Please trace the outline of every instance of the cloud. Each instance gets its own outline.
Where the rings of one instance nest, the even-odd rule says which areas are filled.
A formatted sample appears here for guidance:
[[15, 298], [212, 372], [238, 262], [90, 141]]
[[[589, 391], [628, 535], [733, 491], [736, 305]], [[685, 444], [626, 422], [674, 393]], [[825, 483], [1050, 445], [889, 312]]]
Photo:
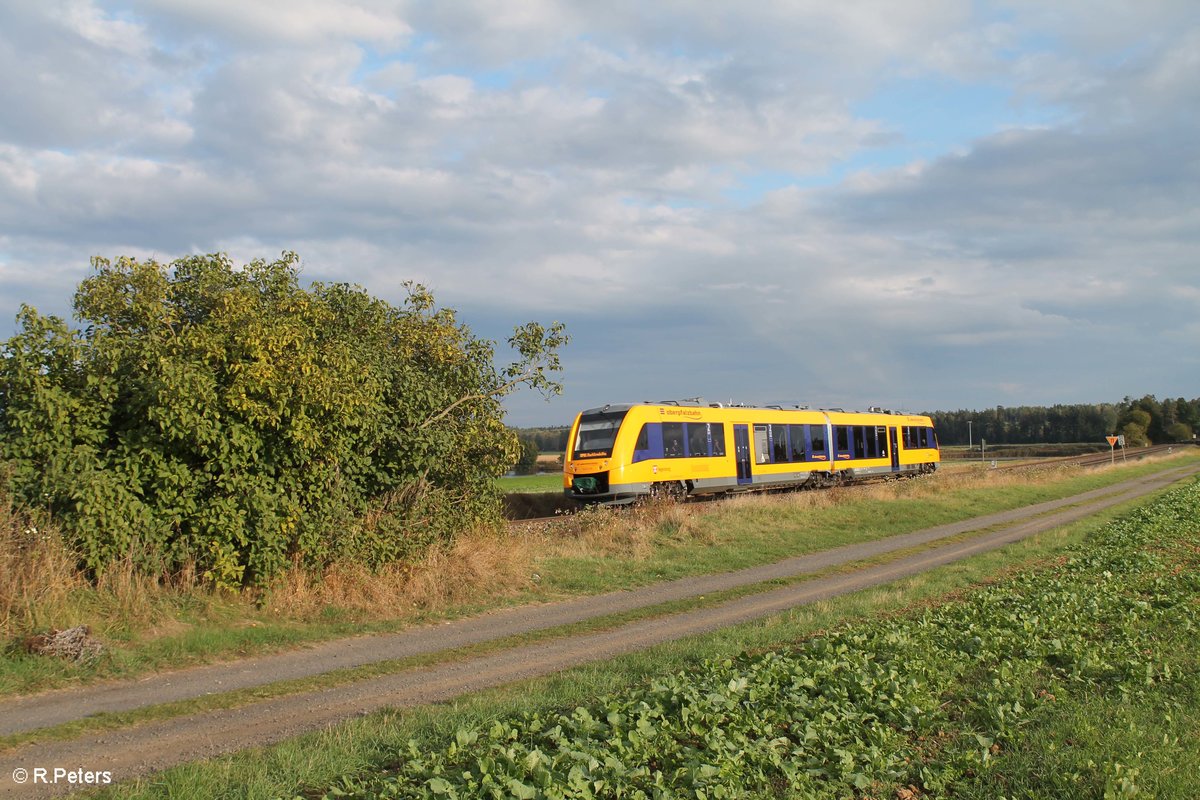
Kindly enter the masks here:
[[413, 33], [403, 14], [403, 5], [387, 0], [358, 0], [348, 3], [331, 0], [258, 0], [248, 3], [237, 0], [136, 0], [135, 8], [173, 37], [183, 38], [206, 36], [248, 48], [318, 45], [329, 41], [352, 40], [387, 46], [399, 46]]
[[[64, 308], [91, 254], [171, 257], [223, 249], [240, 261], [296, 249], [310, 279], [355, 281], [387, 299], [400, 300], [405, 279], [419, 279], [493, 338], [525, 318], [564, 319], [576, 337], [567, 354], [569, 396], [554, 405], [514, 399], [513, 418], [566, 420], [573, 408], [646, 395], [696, 394], [848, 405], [966, 406], [1001, 392], [1011, 402], [1110, 400], [1125, 393], [1200, 393], [1200, 386], [1162, 358], [1145, 356], [1151, 337], [1183, 346], [1195, 332], [1200, 86], [1195, 79], [1200, 30], [1187, 3], [1125, 5], [931, 2], [846, 4], [823, 3], [687, 4], [344, 2], [259, 3], [148, 1], [124, 5], [78, 1], [0, 9], [0, 193], [0, 314], [10, 319], [22, 300]], [[914, 150], [914, 131], [949, 131]], [[1094, 369], [1115, 360], [1131, 365], [1117, 376]]]

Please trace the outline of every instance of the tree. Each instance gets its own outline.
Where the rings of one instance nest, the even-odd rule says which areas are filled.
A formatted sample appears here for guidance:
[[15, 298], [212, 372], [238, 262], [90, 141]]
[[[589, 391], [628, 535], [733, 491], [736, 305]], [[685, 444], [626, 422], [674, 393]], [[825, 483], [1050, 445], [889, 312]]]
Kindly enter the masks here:
[[1181, 422], [1176, 422], [1167, 428], [1168, 438], [1172, 441], [1178, 442], [1191, 440], [1193, 436], [1193, 429], [1185, 423]]
[[413, 284], [398, 308], [347, 284], [299, 285], [296, 254], [286, 253], [275, 262], [256, 261], [238, 270], [225, 255], [191, 256], [164, 266], [152, 261], [94, 259], [94, 274], [81, 283], [73, 305], [82, 330], [71, 330], [64, 321], [22, 306], [18, 333], [4, 344], [0, 364], [0, 449], [10, 464], [10, 490], [24, 502], [44, 507], [60, 518], [89, 570], [128, 556], [145, 569], [171, 570], [193, 561], [213, 583], [231, 587], [265, 580], [293, 561], [317, 566], [340, 557], [376, 563], [417, 553], [473, 524], [500, 519], [495, 480], [518, 456], [518, 439], [503, 425], [500, 398], [524, 385], [552, 395], [562, 389], [550, 376], [559, 369], [558, 350], [568, 341], [561, 324], [518, 326], [509, 341], [519, 356], [503, 370], [494, 367], [494, 343], [477, 339], [423, 287]]
[[538, 444], [534, 439], [520, 435], [518, 438], [520, 450], [518, 458], [514, 466], [519, 473], [524, 474], [532, 474], [536, 472], [539, 453]]
[[1151, 424], [1151, 414], [1142, 408], [1135, 406], [1123, 415], [1124, 424], [1121, 428], [1121, 432], [1125, 437], [1126, 445], [1132, 447], [1149, 445], [1151, 441], [1148, 434], [1148, 429]]

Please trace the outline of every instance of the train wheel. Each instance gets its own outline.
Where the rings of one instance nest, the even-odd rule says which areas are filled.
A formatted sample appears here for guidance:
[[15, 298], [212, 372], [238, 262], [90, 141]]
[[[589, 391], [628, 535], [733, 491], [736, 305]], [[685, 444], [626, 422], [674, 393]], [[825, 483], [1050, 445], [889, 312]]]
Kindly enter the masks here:
[[670, 481], [668, 482], [659, 482], [651, 484], [649, 493], [649, 497], [653, 500], [661, 499], [678, 501], [684, 499], [687, 494], [687, 488], [684, 483], [676, 481]]

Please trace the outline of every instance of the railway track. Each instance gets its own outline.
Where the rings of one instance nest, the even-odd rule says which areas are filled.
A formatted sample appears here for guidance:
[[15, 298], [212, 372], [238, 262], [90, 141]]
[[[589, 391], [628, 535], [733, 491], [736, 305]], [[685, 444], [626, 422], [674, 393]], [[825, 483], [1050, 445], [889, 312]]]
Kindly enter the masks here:
[[1179, 448], [1181, 445], [1156, 445], [1139, 449], [1131, 451], [1125, 449], [1121, 454], [1099, 453], [1071, 456], [1047, 458], [1001, 465], [997, 465], [994, 469], [998, 471], [1007, 471], [1036, 468], [1059, 464], [1072, 464], [1084, 467], [1091, 467], [1102, 466], [1112, 463], [1115, 455], [1116, 462], [1127, 461], [1138, 461], [1150, 456], [1165, 454]]

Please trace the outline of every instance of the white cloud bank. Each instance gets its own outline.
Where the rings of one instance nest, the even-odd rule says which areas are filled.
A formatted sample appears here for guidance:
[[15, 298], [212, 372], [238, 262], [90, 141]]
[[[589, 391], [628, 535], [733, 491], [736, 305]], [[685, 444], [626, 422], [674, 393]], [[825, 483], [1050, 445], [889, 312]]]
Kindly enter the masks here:
[[[1200, 214], [1200, 21], [1192, 3], [881, 3], [688, 4], [299, 2], [75, 1], [0, 8], [0, 313], [10, 320], [22, 301], [62, 314], [91, 254], [158, 257], [224, 250], [242, 261], [294, 248], [312, 279], [349, 280], [395, 301], [404, 279], [422, 280], [478, 330], [494, 337], [524, 318], [564, 319], [576, 340], [565, 354], [567, 396], [547, 407], [534, 397], [512, 402], [514, 423], [564, 422], [578, 407], [645, 397], [691, 396], [933, 408], [1113, 400], [1125, 394], [1200, 395], [1197, 348]], [[954, 130], [965, 103], [986, 128], [918, 161], [901, 157], [910, 130]], [[856, 108], [904, 84], [945, 101], [870, 118]]]

